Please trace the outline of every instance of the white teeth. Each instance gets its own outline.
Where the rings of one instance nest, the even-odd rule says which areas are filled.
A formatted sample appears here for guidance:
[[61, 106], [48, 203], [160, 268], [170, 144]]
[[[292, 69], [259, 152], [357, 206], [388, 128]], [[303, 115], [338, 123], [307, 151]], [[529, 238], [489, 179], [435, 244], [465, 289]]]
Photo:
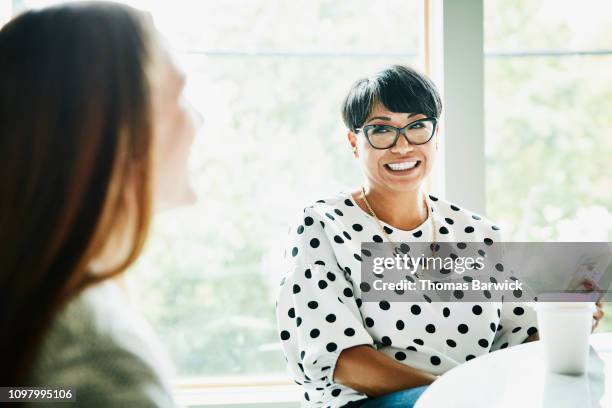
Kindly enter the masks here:
[[387, 164], [389, 168], [390, 168], [395, 171], [407, 170], [408, 169], [415, 167], [418, 162], [419, 161], [406, 161], [408, 162], [396, 163], [391, 163]]

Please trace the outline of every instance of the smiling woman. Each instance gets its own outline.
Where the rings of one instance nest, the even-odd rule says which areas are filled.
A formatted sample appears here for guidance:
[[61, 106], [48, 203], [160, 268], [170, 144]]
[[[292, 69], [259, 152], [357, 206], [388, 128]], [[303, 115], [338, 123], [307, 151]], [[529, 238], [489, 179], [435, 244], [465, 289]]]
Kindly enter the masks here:
[[491, 351], [522, 343], [537, 332], [534, 310], [516, 303], [524, 301], [522, 292], [512, 302], [452, 303], [431, 303], [431, 299], [424, 297], [422, 302], [363, 302], [362, 297], [370, 288], [360, 284], [361, 242], [482, 242], [489, 244], [500, 240], [499, 228], [482, 217], [424, 191], [423, 185], [436, 159], [437, 120], [442, 108], [437, 90], [429, 79], [411, 68], [395, 65], [354, 84], [344, 102], [343, 117], [349, 131], [347, 137], [355, 158], [364, 175], [363, 186], [318, 201], [304, 209], [293, 226], [286, 254], [287, 264], [278, 299], [277, 313], [281, 343], [292, 376], [304, 389], [304, 404], [308, 407], [411, 407], [428, 385], [440, 375], [459, 364]]

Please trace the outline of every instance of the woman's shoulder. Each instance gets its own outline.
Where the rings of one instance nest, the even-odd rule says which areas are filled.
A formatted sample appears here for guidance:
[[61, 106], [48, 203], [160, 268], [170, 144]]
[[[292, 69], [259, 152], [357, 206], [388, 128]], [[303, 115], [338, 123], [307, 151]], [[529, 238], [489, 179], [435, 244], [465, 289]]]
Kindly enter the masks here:
[[339, 192], [335, 194], [326, 196], [307, 203], [296, 210], [289, 222], [289, 235], [297, 235], [297, 238], [303, 238], [301, 231], [307, 228], [310, 232], [323, 232], [327, 224], [332, 224], [352, 218], [351, 214], [353, 214], [355, 205], [350, 193], [344, 192]]
[[335, 247], [332, 242], [336, 236], [341, 239], [341, 235], [346, 223], [350, 223], [353, 218], [350, 213], [354, 205], [350, 198], [350, 194], [341, 192], [312, 202], [304, 207], [293, 219], [290, 223], [284, 257], [289, 263], [286, 267], [287, 271], [313, 264], [328, 265], [335, 265]]
[[485, 234], [500, 236], [501, 232], [501, 228], [494, 222], [488, 218], [478, 213], [472, 211], [456, 203], [432, 194], [428, 194], [428, 200], [435, 214], [439, 217], [444, 219], [445, 223], [457, 228], [462, 228], [467, 232], [472, 232], [476, 231]]
[[112, 403], [114, 397], [132, 401], [137, 406], [143, 402], [147, 406], [173, 406], [170, 383], [172, 368], [149, 326], [131, 305], [119, 286], [115, 282], [106, 281], [87, 289], [70, 302], [55, 318], [45, 336], [31, 374], [32, 383], [44, 386], [69, 386], [76, 389], [80, 403], [90, 402], [94, 404]]
[[302, 211], [305, 214], [319, 218], [325, 221], [325, 219], [329, 220], [333, 220], [338, 216], [342, 217], [346, 211], [355, 205], [350, 193], [341, 191], [335, 194], [323, 197], [305, 206]]

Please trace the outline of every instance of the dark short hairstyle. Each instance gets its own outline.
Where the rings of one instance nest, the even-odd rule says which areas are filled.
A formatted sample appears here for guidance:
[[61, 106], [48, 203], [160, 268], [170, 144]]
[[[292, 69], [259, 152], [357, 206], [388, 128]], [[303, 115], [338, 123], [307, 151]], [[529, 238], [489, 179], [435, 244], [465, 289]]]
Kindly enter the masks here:
[[442, 110], [442, 103], [438, 90], [429, 78], [413, 69], [402, 65], [392, 65], [369, 77], [360, 79], [353, 84], [343, 102], [342, 111], [343, 120], [347, 127], [353, 132], [362, 126], [375, 104], [379, 103], [393, 112], [421, 113], [429, 117], [439, 118]]

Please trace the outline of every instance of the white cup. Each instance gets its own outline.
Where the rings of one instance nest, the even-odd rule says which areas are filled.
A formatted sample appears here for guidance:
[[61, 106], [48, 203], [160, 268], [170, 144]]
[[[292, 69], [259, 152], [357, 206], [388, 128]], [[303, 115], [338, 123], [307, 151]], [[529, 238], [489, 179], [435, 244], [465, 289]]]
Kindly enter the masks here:
[[578, 375], [583, 374], [586, 370], [589, 347], [589, 338], [592, 327], [593, 314], [596, 308], [593, 302], [538, 302], [536, 309], [538, 318], [539, 334], [544, 349], [547, 368], [551, 372], [561, 374], [573, 374]]

